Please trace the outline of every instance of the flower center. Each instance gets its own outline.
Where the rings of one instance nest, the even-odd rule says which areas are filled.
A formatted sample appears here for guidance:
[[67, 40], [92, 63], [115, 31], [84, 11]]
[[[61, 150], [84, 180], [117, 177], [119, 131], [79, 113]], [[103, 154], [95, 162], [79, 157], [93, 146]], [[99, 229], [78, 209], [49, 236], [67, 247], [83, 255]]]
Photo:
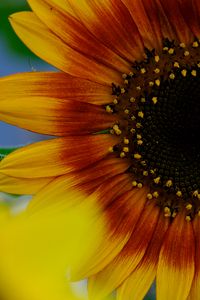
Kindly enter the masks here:
[[119, 136], [119, 142], [112, 150], [120, 159], [127, 158], [130, 162], [130, 167], [128, 171], [133, 179], [132, 185], [140, 188], [145, 185], [149, 185], [148, 199], [156, 199], [158, 205], [162, 207], [166, 217], [173, 217], [183, 208], [187, 211], [186, 219], [191, 220], [196, 214], [200, 214], [200, 141], [199, 137], [200, 127], [200, 50], [199, 41], [195, 40], [191, 45], [187, 46], [183, 43], [179, 44], [166, 39], [163, 43], [163, 51], [158, 54], [153, 50], [145, 49], [146, 55], [144, 60], [133, 64], [133, 71], [129, 74], [123, 74], [124, 84], [122, 88], [113, 84], [112, 89], [115, 98], [112, 104], [106, 105], [106, 112], [118, 115], [118, 121], [113, 126], [111, 133]]

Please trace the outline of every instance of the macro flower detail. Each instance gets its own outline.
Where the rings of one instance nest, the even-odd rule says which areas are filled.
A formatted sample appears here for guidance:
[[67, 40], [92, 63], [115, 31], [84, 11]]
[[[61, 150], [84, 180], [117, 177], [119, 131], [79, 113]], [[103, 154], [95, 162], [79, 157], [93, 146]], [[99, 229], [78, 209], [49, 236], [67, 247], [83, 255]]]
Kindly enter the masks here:
[[[95, 221], [105, 224], [106, 230], [94, 255], [71, 271], [72, 280], [88, 278], [89, 299], [94, 300], [103, 299], [115, 290], [117, 300], [142, 300], [156, 277], [157, 300], [200, 300], [200, 269], [199, 258], [200, 244], [199, 240], [200, 226], [200, 147], [198, 136], [200, 125], [199, 83], [200, 73], [200, 5], [198, 1], [178, 0], [94, 0], [28, 0], [33, 12], [23, 12], [12, 15], [9, 20], [17, 34], [28, 47], [40, 57], [56, 67], [61, 72], [35, 72], [16, 74], [0, 79], [0, 118], [4, 121], [35, 132], [55, 136], [54, 138], [23, 147], [15, 151], [2, 160], [0, 164], [0, 187], [2, 191], [23, 194], [35, 194], [28, 208], [31, 213], [49, 207], [56, 207], [64, 204], [59, 199], [65, 195], [68, 207], [93, 202], [98, 203], [101, 213]], [[77, 191], [84, 195], [84, 199], [77, 196]]]

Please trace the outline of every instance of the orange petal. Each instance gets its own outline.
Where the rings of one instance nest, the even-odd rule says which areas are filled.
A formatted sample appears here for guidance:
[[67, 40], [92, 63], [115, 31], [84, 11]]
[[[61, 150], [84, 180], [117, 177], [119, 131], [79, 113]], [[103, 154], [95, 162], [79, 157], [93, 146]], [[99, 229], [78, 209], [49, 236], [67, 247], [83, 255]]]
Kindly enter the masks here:
[[[72, 274], [72, 279], [76, 280], [90, 276], [100, 271], [105, 267], [115, 258], [122, 249], [129, 239], [139, 218], [144, 206], [145, 202], [145, 189], [141, 190], [133, 190], [128, 191], [115, 199], [107, 208], [104, 212], [108, 230], [106, 238], [102, 243], [99, 248], [94, 257], [91, 258], [89, 262], [85, 265], [81, 266], [79, 270], [75, 270]], [[89, 293], [92, 293], [93, 279], [97, 277], [94, 275], [94, 277], [91, 277], [89, 287]], [[94, 299], [92, 294], [90, 299]], [[102, 202], [99, 199], [98, 202]]]
[[124, 300], [122, 299], [130, 300], [134, 299], [135, 300], [140, 300], [144, 298], [150, 287], [156, 275], [157, 264], [158, 262], [159, 253], [164, 237], [169, 225], [169, 219], [164, 217], [162, 213], [160, 213], [159, 219], [154, 233], [146, 252], [142, 260], [136, 268], [132, 273], [123, 283], [117, 290], [117, 300]]
[[191, 290], [188, 298], [186, 299], [189, 300], [200, 300], [200, 218], [197, 216], [193, 222], [193, 226], [195, 239], [195, 275], [192, 284]]
[[158, 268], [157, 275], [157, 300], [167, 300], [171, 299], [176, 300], [186, 300], [190, 290], [194, 274], [194, 236], [192, 227], [192, 223], [185, 220], [185, 214], [179, 213], [171, 225], [166, 235], [166, 237], [162, 246], [161, 251], [159, 258]]
[[23, 178], [18, 178], [12, 177], [2, 174], [0, 174], [0, 191], [2, 192], [16, 194], [25, 194], [29, 195], [30, 194], [34, 194], [38, 192], [51, 181], [54, 179], [52, 177], [31, 179]]
[[58, 138], [40, 142], [26, 146], [15, 151], [1, 161], [0, 166], [0, 173], [15, 177], [32, 178], [56, 176], [60, 175], [84, 168], [96, 162], [104, 157], [108, 154], [108, 149], [113, 146], [116, 142], [115, 138], [111, 135], [101, 134], [102, 135], [76, 136], [71, 136], [64, 138]]
[[111, 86], [106, 85], [102, 85], [94, 82], [71, 76], [67, 74], [59, 72], [31, 72], [29, 73], [20, 73], [0, 78], [0, 91], [1, 89], [0, 99], [5, 99], [12, 100], [16, 98], [33, 96], [40, 97], [38, 96], [51, 97], [61, 99], [66, 99], [84, 102], [87, 102], [100, 105], [112, 102], [112, 98], [111, 93], [112, 93]]
[[191, 42], [193, 40], [193, 36], [190, 30], [188, 25], [184, 19], [182, 13], [181, 14], [180, 3], [182, 1], [166, 0], [160, 0], [157, 2], [160, 2], [169, 21], [169, 22], [174, 30], [180, 42], [183, 42], [187, 44]]
[[[114, 259], [111, 263], [100, 272], [93, 276], [89, 281], [89, 291], [90, 299], [101, 299], [108, 295], [122, 283], [132, 272], [141, 260], [143, 257], [148, 246], [154, 231], [157, 221], [159, 213], [159, 209], [153, 204], [148, 204], [144, 209], [134, 230], [129, 240], [123, 249]], [[99, 291], [98, 296], [95, 291]]]
[[160, 24], [159, 20], [158, 9], [155, 4], [155, 0], [133, 0], [135, 1], [129, 0], [122, 0], [122, 1], [126, 6], [130, 12], [131, 15], [134, 21], [137, 26], [141, 36], [142, 36], [144, 43], [144, 44], [147, 48], [152, 49], [156, 48], [157, 49], [161, 47], [162, 39]]
[[71, 5], [77, 15], [81, 20], [85, 26], [96, 38], [108, 47], [113, 50], [122, 57], [132, 62], [136, 59], [140, 59], [143, 52], [143, 45], [138, 31], [136, 26], [131, 17], [128, 11], [121, 1], [109, 0], [100, 1], [96, 1], [78, 0], [80, 1], [67, 0]]
[[61, 136], [72, 135], [81, 135], [98, 132], [111, 127], [116, 120], [115, 115], [107, 113], [104, 108], [93, 104], [64, 99], [60, 99], [49, 97], [21, 97], [10, 100], [1, 96], [0, 97], [0, 119], [5, 122], [12, 124], [25, 129], [44, 134]]
[[67, 45], [88, 57], [93, 59], [101, 64], [105, 65], [114, 70], [123, 73], [128, 73], [131, 71], [130, 64], [117, 55], [117, 54], [110, 49], [106, 47], [100, 42], [91, 34], [89, 32], [81, 22], [69, 14], [62, 10], [56, 7], [49, 4], [45, 1], [35, 0], [29, 0], [28, 2], [33, 10], [36, 14], [49, 28], [51, 30], [64, 41]]
[[[124, 160], [120, 160], [117, 158], [112, 158], [108, 157], [110, 158], [105, 158], [98, 162], [84, 169], [61, 176], [56, 179], [39, 193], [36, 197], [34, 197], [30, 203], [29, 209], [33, 211], [42, 209], [42, 207], [52, 204], [49, 198], [53, 192], [56, 186], [58, 190], [64, 192], [70, 188], [76, 186], [76, 189], [79, 189], [85, 192], [86, 195], [92, 194], [96, 189], [98, 193], [98, 199], [101, 200], [101, 205], [106, 205], [107, 202], [115, 196], [114, 190], [120, 194], [120, 192], [124, 193], [128, 189], [130, 189], [130, 183], [127, 179], [127, 175], [122, 175], [128, 168], [128, 164]], [[107, 196], [109, 187], [113, 193], [109, 193], [109, 197], [105, 197]], [[102, 201], [103, 196], [106, 200]], [[120, 174], [120, 176], [116, 175]]]
[[117, 83], [121, 83], [121, 75], [116, 72], [96, 62], [92, 59], [86, 57], [73, 49], [66, 44], [46, 27], [34, 13], [30, 12], [19, 12], [21, 13], [16, 13], [10, 16], [10, 21], [16, 33], [23, 42], [38, 56], [59, 69], [74, 76], [91, 80], [96, 82], [105, 83], [110, 85], [113, 82]]
[[180, 3], [181, 11], [186, 22], [193, 33], [197, 38], [200, 38], [200, 5], [199, 0], [189, 0], [191, 1], [186, 0], [182, 0]]

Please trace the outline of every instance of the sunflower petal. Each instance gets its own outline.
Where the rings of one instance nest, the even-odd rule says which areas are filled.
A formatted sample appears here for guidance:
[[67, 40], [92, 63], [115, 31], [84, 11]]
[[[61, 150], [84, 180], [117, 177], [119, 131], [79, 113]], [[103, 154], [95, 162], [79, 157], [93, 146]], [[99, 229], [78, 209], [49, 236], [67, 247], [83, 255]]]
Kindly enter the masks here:
[[0, 173], [0, 191], [2, 192], [16, 194], [25, 194], [29, 195], [37, 193], [41, 189], [51, 181], [54, 179], [52, 177], [31, 179], [23, 178], [17, 178], [8, 176]]
[[76, 76], [81, 78], [85, 78], [97, 82], [110, 84], [113, 82], [120, 83], [121, 79], [120, 74], [96, 62], [92, 59], [87, 58], [83, 55], [79, 53], [67, 45], [59, 38], [50, 31], [40, 20], [34, 13], [30, 12], [19, 12], [21, 13], [16, 13], [10, 16], [10, 21], [16, 33], [23, 42], [38, 56], [59, 69], [71, 75]]
[[200, 249], [200, 234], [199, 236], [200, 230], [200, 218], [197, 216], [193, 223], [193, 226], [195, 238], [195, 275], [192, 284], [191, 290], [188, 298], [186, 299], [189, 300], [200, 300], [200, 255], [199, 257]]
[[[119, 254], [114, 259], [111, 263], [100, 272], [93, 276], [89, 281], [89, 295], [91, 300], [101, 299], [108, 295], [122, 283], [132, 272], [141, 260], [143, 257], [148, 246], [152, 236], [158, 219], [159, 209], [152, 204], [145, 207], [135, 228], [128, 242]], [[96, 293], [97, 290], [100, 291], [98, 295]]]
[[131, 71], [129, 64], [110, 49], [106, 47], [100, 42], [91, 34], [89, 32], [80, 21], [76, 19], [69, 14], [51, 5], [48, 5], [46, 1], [32, 0], [28, 1], [33, 10], [36, 14], [47, 26], [51, 30], [64, 41], [67, 45], [88, 57], [93, 59], [101, 64], [105, 65], [110, 68], [116, 71], [123, 73], [127, 73]]
[[2, 99], [0, 95], [0, 119], [5, 122], [36, 132], [44, 134], [60, 136], [73, 135], [81, 135], [101, 131], [112, 126], [112, 125], [116, 119], [113, 114], [108, 114], [105, 109], [99, 106], [87, 103], [70, 100], [59, 99], [50, 97], [30, 97], [16, 98], [9, 102], [7, 98]]
[[180, 213], [175, 219], [170, 227], [162, 246], [160, 255], [159, 259], [157, 275], [157, 300], [167, 300], [171, 299], [176, 300], [185, 300], [189, 293], [191, 286], [194, 274], [194, 237], [193, 233], [192, 224], [185, 220], [185, 216]]
[[0, 96], [0, 100], [5, 99], [12, 100], [16, 98], [25, 97], [37, 97], [41, 96], [46, 97], [51, 97], [59, 99], [66, 99], [83, 102], [86, 102], [99, 105], [109, 103], [113, 100], [111, 95], [112, 91], [110, 86], [104, 85], [99, 84], [91, 81], [71, 76], [67, 74], [59, 72], [29, 72], [27, 73], [15, 74], [0, 78], [0, 88], [1, 92]]
[[71, 136], [64, 138], [60, 138], [43, 141], [21, 148], [13, 152], [2, 160], [0, 164], [0, 173], [15, 177], [30, 178], [47, 177], [62, 175], [77, 170], [79, 170], [96, 162], [104, 157], [108, 154], [108, 149], [114, 145], [117, 141], [111, 135], [101, 134], [102, 135], [81, 136]]
[[189, 1], [185, 0], [182, 0], [180, 5], [181, 11], [186, 22], [195, 36], [198, 38], [200, 38], [200, 4], [198, 0], [193, 0]]
[[109, 0], [100, 1], [96, 1], [78, 0], [80, 1], [67, 0], [71, 5], [77, 15], [81, 20], [85, 26], [95, 37], [108, 47], [113, 50], [123, 58], [127, 59], [132, 62], [133, 60], [141, 58], [143, 51], [143, 46], [142, 41], [136, 26], [131, 17], [128, 11], [121, 1]]
[[117, 290], [117, 300], [121, 300], [123, 299], [130, 300], [134, 299], [135, 300], [142, 300], [145, 296], [151, 285], [156, 275], [157, 264], [158, 262], [159, 253], [162, 243], [164, 237], [169, 225], [169, 219], [164, 218], [163, 214], [160, 214], [157, 226], [148, 247], [143, 259], [132, 273], [123, 283]]

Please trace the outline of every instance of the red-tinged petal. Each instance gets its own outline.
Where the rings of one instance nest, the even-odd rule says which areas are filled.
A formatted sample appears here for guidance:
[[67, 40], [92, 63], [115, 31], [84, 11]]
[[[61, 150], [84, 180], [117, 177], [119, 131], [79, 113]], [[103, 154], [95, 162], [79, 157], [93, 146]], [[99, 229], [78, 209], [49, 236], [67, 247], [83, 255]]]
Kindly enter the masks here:
[[0, 97], [0, 119], [3, 121], [19, 127], [43, 134], [59, 136], [76, 135], [83, 135], [98, 132], [111, 127], [116, 120], [115, 115], [107, 113], [104, 108], [93, 104], [64, 99], [60, 99], [49, 97], [21, 97], [13, 99], [9, 102], [7, 98]]
[[144, 43], [144, 44], [147, 48], [152, 49], [156, 48], [157, 49], [161, 47], [162, 43], [162, 37], [159, 19], [158, 13], [158, 9], [155, 4], [155, 1], [151, 0], [122, 0], [130, 12], [131, 15], [134, 21], [137, 26], [141, 36], [142, 36]]
[[159, 253], [164, 237], [169, 225], [169, 219], [164, 217], [161, 212], [155, 231], [143, 258], [142, 260], [136, 268], [132, 273], [123, 283], [117, 290], [117, 300], [124, 300], [122, 299], [130, 300], [134, 299], [135, 300], [142, 300], [145, 296], [149, 289], [156, 275], [157, 265], [158, 261]]
[[200, 300], [200, 218], [197, 216], [193, 222], [193, 226], [195, 239], [195, 273], [190, 293], [187, 299], [188, 300]]
[[184, 17], [186, 22], [195, 36], [198, 38], [200, 38], [200, 4], [199, 0], [189, 0], [191, 1], [185, 0], [181, 0], [180, 3], [181, 11]]
[[[143, 257], [148, 246], [154, 231], [157, 221], [159, 213], [159, 209], [153, 204], [147, 204], [142, 213], [129, 240], [123, 249], [114, 259], [111, 263], [100, 272], [93, 276], [89, 281], [89, 294], [91, 300], [101, 299], [105, 297], [111, 293], [115, 289], [129, 276], [139, 263]], [[96, 291], [100, 291], [97, 295]]]
[[2, 174], [0, 174], [0, 191], [2, 192], [16, 194], [24, 194], [28, 195], [30, 194], [34, 194], [38, 192], [45, 186], [54, 179], [52, 177], [31, 179], [23, 178], [18, 178], [12, 177]]
[[[112, 199], [115, 195], [114, 190], [119, 193], [130, 189], [130, 180], [127, 175], [123, 175], [117, 176], [119, 174], [123, 174], [129, 167], [128, 163], [123, 160], [120, 160], [116, 158], [111, 158], [109, 157], [98, 162], [84, 169], [61, 176], [53, 181], [48, 187], [44, 189], [34, 197], [30, 203], [29, 208], [31, 211], [35, 211], [47, 206], [55, 203], [54, 198], [52, 204], [50, 196], [53, 193], [55, 188], [60, 192], [65, 192], [71, 187], [75, 187], [80, 190], [85, 192], [86, 196], [90, 194], [97, 190], [99, 199], [105, 198], [106, 199], [105, 204]], [[109, 193], [109, 197], [106, 197], [107, 188], [108, 189], [112, 187], [112, 193], [113, 194]], [[103, 205], [102, 200], [101, 201], [101, 205]], [[111, 178], [109, 182], [109, 178]], [[105, 184], [102, 183], [105, 182]]]
[[82, 169], [96, 162], [104, 157], [109, 153], [108, 149], [116, 143], [116, 139], [112, 135], [100, 134], [102, 135], [80, 136], [69, 136], [69, 137], [53, 139], [36, 143], [19, 149], [13, 152], [2, 160], [0, 164], [0, 173], [15, 177], [32, 178], [56, 176]]
[[7, 98], [7, 100], [12, 100], [16, 98], [33, 96], [40, 97], [38, 96], [51, 97], [61, 99], [66, 99], [90, 103], [99, 105], [108, 103], [112, 102], [111, 90], [111, 86], [106, 85], [102, 85], [91, 81], [71, 76], [67, 74], [59, 72], [30, 72], [26, 73], [22, 73], [11, 75], [4, 77], [0, 78], [0, 100]]
[[[77, 270], [72, 270], [72, 280], [78, 280], [82, 278], [88, 277], [99, 272], [105, 268], [118, 254], [128, 242], [140, 216], [144, 207], [146, 200], [145, 196], [146, 190], [144, 189], [139, 190], [137, 189], [132, 190], [128, 191], [115, 199], [107, 208], [104, 212], [108, 230], [106, 238], [102, 243], [99, 248], [94, 257], [90, 258], [87, 264], [83, 265]], [[91, 293], [91, 299], [97, 299], [92, 296], [93, 278], [97, 277], [94, 275], [89, 281], [89, 293]], [[101, 203], [101, 199], [97, 201]], [[100, 291], [98, 288], [96, 291]]]
[[72, 48], [88, 57], [93, 59], [98, 62], [116, 71], [123, 73], [128, 73], [131, 71], [130, 64], [117, 55], [117, 54], [110, 49], [106, 47], [100, 42], [91, 34], [89, 32], [81, 22], [69, 14], [55, 7], [53, 7], [45, 1], [35, 0], [29, 0], [28, 2], [33, 10], [36, 14], [47, 26], [51, 30], [58, 36], [68, 45]]
[[193, 40], [193, 36], [192, 33], [181, 12], [180, 6], [180, 2], [179, 1], [169, 0], [159, 0], [160, 4], [161, 4], [168, 19], [170, 23], [176, 34], [176, 35], [180, 42], [183, 42], [187, 44], [191, 42]]
[[21, 13], [16, 13], [10, 16], [10, 21], [16, 33], [23, 42], [38, 56], [59, 69], [71, 75], [82, 78], [110, 85], [112, 82], [121, 83], [121, 78], [120, 73], [114, 71], [100, 64], [92, 59], [86, 57], [73, 49], [66, 44], [58, 37], [49, 30], [40, 20], [34, 13], [30, 12], [19, 12]]
[[185, 220], [185, 215], [180, 212], [171, 225], [167, 233], [160, 252], [157, 275], [157, 300], [167, 300], [171, 299], [176, 300], [186, 300], [190, 290], [194, 274], [194, 263], [195, 247], [194, 236], [193, 232], [192, 223]]
[[130, 15], [128, 11], [121, 1], [110, 0], [98, 1], [93, 1], [81, 0], [79, 1], [67, 0], [71, 5], [77, 15], [81, 20], [85, 26], [90, 32], [94, 34], [96, 38], [108, 47], [113, 50], [122, 57], [132, 62], [133, 60], [141, 58], [143, 51], [143, 44], [137, 28]]

